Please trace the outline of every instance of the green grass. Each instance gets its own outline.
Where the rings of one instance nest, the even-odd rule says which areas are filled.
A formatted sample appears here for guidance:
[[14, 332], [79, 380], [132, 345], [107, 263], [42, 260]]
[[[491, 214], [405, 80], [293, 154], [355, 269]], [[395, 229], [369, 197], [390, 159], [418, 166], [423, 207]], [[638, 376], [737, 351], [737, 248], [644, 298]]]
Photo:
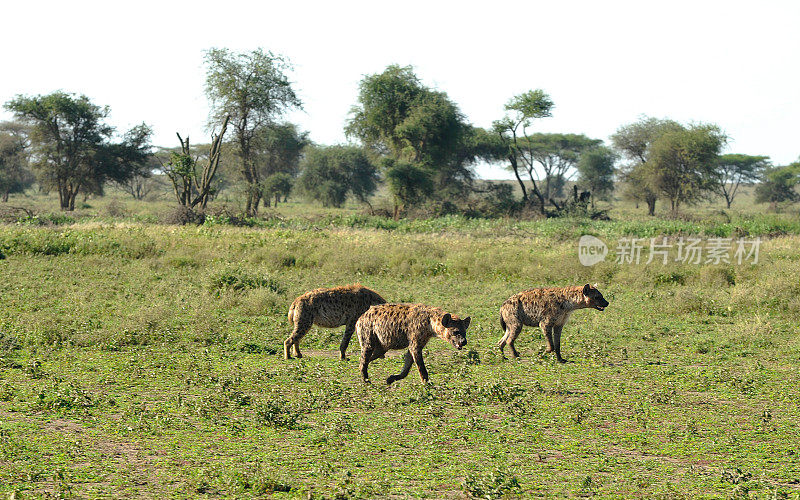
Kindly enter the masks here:
[[[247, 229], [215, 224], [181, 227], [137, 223], [129, 219], [78, 217], [78, 223], [43, 227], [26, 224], [0, 226], [0, 412], [0, 495], [71, 496], [356, 498], [391, 497], [464, 498], [596, 496], [603, 497], [798, 497], [800, 490], [800, 347], [796, 320], [800, 315], [800, 224], [790, 216], [752, 213], [721, 221], [687, 221], [641, 218], [607, 222], [474, 220], [457, 217], [397, 222], [363, 216], [319, 213], [313, 217], [284, 216]], [[359, 281], [392, 301], [425, 302], [471, 318], [467, 349], [461, 352], [434, 338], [425, 351], [432, 384], [423, 387], [416, 373], [391, 387], [360, 382], [357, 339], [352, 340], [347, 361], [337, 360], [341, 329], [315, 329], [303, 340], [305, 359], [283, 361], [281, 345], [290, 330], [285, 314], [293, 298], [308, 289]], [[689, 234], [764, 237], [758, 265], [617, 265], [610, 261], [586, 269], [577, 262], [577, 237], [585, 231], [607, 239]], [[578, 311], [564, 330], [563, 353], [570, 362], [559, 366], [544, 350], [540, 332], [527, 328], [519, 338], [520, 360], [502, 360], [497, 352], [499, 305], [511, 294], [533, 286], [578, 284], [596, 281], [612, 305], [604, 312]], [[400, 352], [370, 365], [375, 382], [401, 369]]]

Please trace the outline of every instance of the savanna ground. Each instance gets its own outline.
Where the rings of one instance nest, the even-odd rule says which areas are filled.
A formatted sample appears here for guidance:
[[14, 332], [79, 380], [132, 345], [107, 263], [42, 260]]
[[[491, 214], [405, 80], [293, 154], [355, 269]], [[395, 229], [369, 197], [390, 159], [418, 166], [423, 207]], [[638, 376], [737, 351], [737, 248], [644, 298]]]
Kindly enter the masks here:
[[[200, 226], [162, 226], [144, 204], [61, 217], [24, 218], [0, 229], [0, 396], [0, 495], [34, 496], [359, 498], [570, 497], [800, 497], [800, 294], [800, 220], [796, 214], [728, 213], [702, 206], [691, 220], [646, 218], [629, 206], [611, 213], [613, 221], [551, 220], [544, 221], [472, 220], [454, 217], [396, 222], [343, 211], [302, 218], [303, 205], [289, 203], [280, 214], [253, 227], [232, 227], [216, 218]], [[425, 350], [432, 383], [423, 387], [414, 368], [408, 378], [388, 388], [381, 380], [402, 367], [400, 352], [371, 364], [372, 385], [362, 384], [358, 372], [358, 341], [353, 339], [346, 362], [338, 359], [339, 330], [314, 328], [303, 341], [305, 358], [284, 361], [281, 347], [290, 329], [285, 313], [293, 298], [308, 289], [360, 281], [392, 301], [424, 302], [473, 319], [463, 352], [435, 338]], [[569, 363], [560, 366], [545, 351], [540, 331], [526, 328], [517, 342], [521, 359], [500, 359], [498, 307], [511, 293], [536, 286], [579, 284], [597, 282], [611, 304], [605, 311], [579, 310], [564, 330], [563, 351]], [[614, 264], [613, 258], [590, 268], [578, 264], [577, 239], [584, 233], [598, 235], [613, 248], [620, 237], [690, 236], [763, 237], [758, 264]]]

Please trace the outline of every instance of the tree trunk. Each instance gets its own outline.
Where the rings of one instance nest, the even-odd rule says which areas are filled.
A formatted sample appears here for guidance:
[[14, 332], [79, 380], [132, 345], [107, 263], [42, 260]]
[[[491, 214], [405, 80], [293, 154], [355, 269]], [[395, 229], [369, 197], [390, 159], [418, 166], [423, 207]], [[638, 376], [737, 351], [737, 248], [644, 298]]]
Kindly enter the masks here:
[[2, 202], [8, 202], [9, 196], [9, 190], [5, 190], [3, 193], [2, 198]]
[[60, 178], [57, 182], [58, 184], [57, 188], [59, 196], [59, 205], [61, 210], [64, 211], [68, 210], [68, 197], [66, 193], [66, 187], [63, 182]]
[[540, 212], [543, 216], [546, 212], [545, 211], [545, 199], [538, 189], [534, 189], [534, 193], [537, 197], [539, 199], [540, 205]]
[[527, 191], [524, 185], [524, 183], [520, 176], [518, 172], [518, 166], [516, 160], [510, 157], [512, 169], [513, 169], [515, 176], [522, 190], [523, 202], [528, 202], [528, 196]]
[[70, 190], [64, 185], [59, 191], [60, 205], [60, 209], [63, 211], [68, 211], [72, 210], [70, 207], [70, 203], [72, 198]]
[[648, 214], [649, 216], [653, 216], [655, 215], [655, 211], [656, 203], [657, 199], [648, 197], [646, 201], [648, 208]]
[[75, 201], [77, 197], [78, 191], [76, 188], [75, 190], [70, 193], [69, 204], [69, 211], [74, 211], [75, 209]]
[[546, 203], [545, 201], [545, 197], [539, 189], [533, 176], [533, 170], [528, 170], [529, 175], [532, 185], [533, 189], [532, 190], [533, 194], [537, 197], [540, 203], [540, 212], [543, 216], [545, 213], [545, 207]]
[[254, 186], [249, 190], [248, 197], [248, 208], [247, 215], [251, 217], [256, 217], [258, 214], [259, 205], [261, 200], [261, 196], [256, 186]]

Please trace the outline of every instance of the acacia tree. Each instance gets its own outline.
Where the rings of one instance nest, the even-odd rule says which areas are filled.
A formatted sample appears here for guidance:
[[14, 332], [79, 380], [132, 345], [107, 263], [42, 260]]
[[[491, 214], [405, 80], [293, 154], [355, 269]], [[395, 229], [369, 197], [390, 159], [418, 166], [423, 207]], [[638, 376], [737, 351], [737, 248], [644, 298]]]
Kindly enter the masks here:
[[755, 199], [756, 203], [768, 203], [775, 204], [783, 202], [795, 202], [800, 200], [800, 195], [795, 188], [800, 182], [800, 160], [790, 165], [781, 167], [767, 167], [763, 172], [761, 182], [755, 187]]
[[717, 159], [716, 176], [714, 183], [714, 188], [718, 195], [723, 196], [729, 210], [738, 190], [739, 186], [743, 183], [747, 184], [756, 182], [760, 178], [761, 174], [769, 165], [769, 156], [753, 156], [741, 154], [727, 154], [721, 156]]
[[[348, 136], [359, 139], [365, 147], [375, 155], [384, 159], [380, 164], [387, 179], [408, 180], [407, 187], [419, 182], [432, 184], [424, 187], [418, 186], [412, 190], [402, 189], [395, 191], [395, 215], [398, 214], [400, 204], [406, 205], [412, 201], [419, 201], [434, 195], [448, 196], [468, 190], [474, 177], [469, 167], [477, 157], [472, 148], [473, 130], [457, 107], [444, 92], [432, 90], [421, 83], [411, 68], [391, 65], [382, 73], [367, 76], [360, 82], [358, 102], [353, 108], [345, 130]], [[398, 194], [412, 191], [420, 196], [398, 198]], [[391, 169], [401, 169], [393, 173]]]
[[595, 203], [595, 198], [605, 199], [612, 191], [614, 186], [613, 179], [615, 168], [615, 164], [617, 156], [612, 150], [604, 146], [600, 146], [584, 152], [581, 156], [576, 166], [579, 175], [578, 182], [587, 188], [591, 194], [591, 203], [593, 208]]
[[625, 185], [623, 195], [637, 202], [645, 202], [648, 207], [648, 215], [654, 215], [659, 192], [653, 186], [651, 182], [651, 169], [648, 163], [650, 145], [664, 132], [678, 130], [683, 128], [680, 124], [672, 120], [644, 117], [637, 122], [620, 127], [611, 137], [613, 146], [630, 162], [620, 168], [620, 176]]
[[520, 142], [520, 150], [530, 177], [532, 181], [536, 173], [536, 163], [541, 167], [543, 174], [543, 195], [545, 199], [550, 199], [554, 194], [550, 188], [553, 181], [562, 187], [564, 183], [569, 177], [567, 172], [576, 167], [583, 151], [587, 149], [596, 147], [602, 144], [601, 140], [592, 139], [581, 134], [538, 133], [530, 136], [525, 136], [524, 140]]
[[74, 210], [76, 196], [80, 191], [93, 192], [100, 191], [107, 180], [120, 182], [132, 175], [145, 161], [149, 152], [150, 128], [143, 124], [134, 128], [126, 135], [121, 143], [110, 143], [113, 129], [104, 122], [109, 112], [108, 107], [95, 106], [85, 95], [77, 96], [58, 91], [51, 94], [31, 97], [19, 96], [4, 105], [31, 128], [32, 155], [39, 183], [46, 189], [55, 188], [59, 194], [61, 210]]
[[679, 130], [664, 132], [650, 145], [648, 162], [651, 170], [651, 181], [654, 187], [670, 201], [671, 209], [674, 213], [683, 203], [693, 203], [701, 199], [709, 192], [713, 191], [715, 184], [715, 168], [718, 156], [722, 148], [727, 143], [727, 138], [717, 126], [709, 124], [698, 124]]
[[416, 100], [424, 93], [425, 89], [410, 66], [389, 65], [382, 73], [365, 76], [359, 84], [358, 104], [353, 107], [350, 112], [351, 116], [347, 123], [345, 131], [348, 136], [357, 138], [368, 148], [378, 155], [401, 158], [409, 145], [405, 141], [399, 130], [414, 106]]
[[275, 207], [277, 207], [280, 199], [283, 196], [285, 200], [291, 191], [294, 183], [293, 177], [289, 174], [285, 172], [276, 172], [266, 177], [263, 183], [262, 189], [265, 205], [269, 207], [270, 200], [273, 196], [275, 200]]
[[106, 182], [111, 181], [118, 185], [127, 183], [132, 177], [148, 177], [152, 174], [149, 169], [151, 154], [150, 138], [153, 132], [146, 124], [141, 124], [134, 127], [125, 134], [121, 142], [107, 145], [97, 148], [93, 160], [94, 175], [88, 178], [82, 189], [85, 196], [92, 195], [103, 196]]
[[206, 93], [211, 102], [212, 122], [217, 124], [229, 115], [238, 148], [241, 174], [247, 184], [246, 211], [249, 216], [256, 216], [262, 194], [261, 173], [255, 161], [254, 141], [259, 130], [270, 124], [289, 109], [302, 107], [301, 101], [294, 92], [285, 72], [292, 68], [284, 57], [257, 49], [249, 53], [234, 53], [227, 49], [213, 48], [206, 52], [207, 75], [206, 80]]
[[33, 183], [34, 179], [32, 174], [28, 168], [28, 160], [29, 144], [26, 130], [23, 124], [15, 122], [2, 122], [0, 126], [0, 201], [7, 202], [10, 194], [24, 191]]
[[368, 204], [368, 199], [374, 192], [377, 186], [377, 170], [364, 150], [358, 147], [337, 145], [325, 147], [312, 147], [307, 150], [302, 163], [303, 170], [297, 182], [300, 192], [310, 199], [319, 201], [325, 206], [339, 207], [343, 205], [349, 193], [359, 201]]
[[162, 168], [162, 166], [157, 156], [154, 154], [149, 156], [147, 160], [138, 171], [133, 174], [130, 178], [121, 182], [117, 183], [118, 188], [129, 194], [136, 200], [143, 200], [158, 187], [164, 187], [161, 182], [153, 178], [153, 172]]
[[445, 93], [425, 88], [415, 101], [406, 118], [395, 131], [406, 146], [406, 155], [402, 155], [397, 159], [407, 159], [429, 171], [437, 189], [442, 189], [457, 184], [469, 184], [472, 180], [472, 172], [464, 168], [469, 162], [468, 158], [461, 155], [465, 150], [465, 141], [470, 128], [461, 112]]
[[308, 132], [299, 132], [295, 124], [285, 123], [283, 124], [270, 124], [257, 131], [254, 143], [254, 160], [262, 182], [262, 192], [265, 207], [270, 205], [270, 199], [274, 197], [276, 208], [281, 196], [288, 196], [295, 177], [299, 174], [299, 166], [302, 152], [310, 143]]
[[[505, 157], [519, 184], [522, 191], [523, 202], [529, 202], [527, 190], [520, 174], [521, 168], [532, 165], [533, 159], [525, 156], [524, 151], [527, 133], [527, 128], [533, 120], [552, 116], [553, 103], [549, 96], [542, 90], [538, 89], [529, 91], [513, 97], [504, 107], [508, 113], [505, 117], [493, 123], [493, 129], [505, 147]], [[535, 180], [531, 174], [532, 193], [538, 198], [541, 212], [545, 212], [545, 199]], [[520, 166], [520, 160], [524, 164]]]

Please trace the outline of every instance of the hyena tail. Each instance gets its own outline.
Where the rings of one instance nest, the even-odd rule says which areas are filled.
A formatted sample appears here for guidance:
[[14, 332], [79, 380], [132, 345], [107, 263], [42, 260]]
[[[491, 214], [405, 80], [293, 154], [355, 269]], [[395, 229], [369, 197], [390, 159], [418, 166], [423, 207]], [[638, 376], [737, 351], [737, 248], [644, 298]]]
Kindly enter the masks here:
[[294, 314], [296, 307], [296, 303], [293, 302], [290, 307], [288, 313], [288, 319], [290, 323], [294, 323]]
[[498, 344], [498, 347], [500, 347], [502, 353], [502, 349], [506, 341], [508, 334], [506, 327], [507, 326], [503, 318], [502, 312], [501, 311], [500, 320], [500, 325], [503, 331], [503, 335]]

